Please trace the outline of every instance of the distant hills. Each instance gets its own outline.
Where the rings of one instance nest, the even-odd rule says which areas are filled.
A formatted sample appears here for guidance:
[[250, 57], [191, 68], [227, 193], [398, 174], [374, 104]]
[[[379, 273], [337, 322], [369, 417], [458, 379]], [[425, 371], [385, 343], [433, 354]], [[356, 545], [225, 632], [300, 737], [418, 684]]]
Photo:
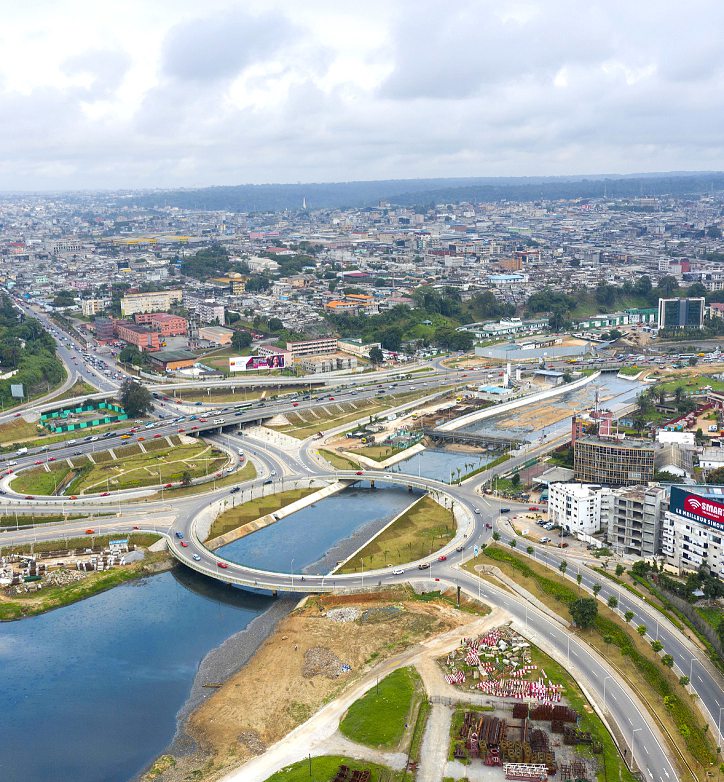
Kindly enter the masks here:
[[476, 202], [523, 201], [608, 197], [617, 198], [672, 195], [685, 196], [724, 190], [724, 172], [674, 173], [574, 177], [455, 178], [363, 181], [332, 183], [242, 185], [186, 189], [148, 191], [124, 197], [122, 203], [151, 207], [167, 206], [208, 211], [258, 212], [300, 210], [304, 200], [309, 209], [374, 207], [381, 201], [409, 207], [466, 201]]

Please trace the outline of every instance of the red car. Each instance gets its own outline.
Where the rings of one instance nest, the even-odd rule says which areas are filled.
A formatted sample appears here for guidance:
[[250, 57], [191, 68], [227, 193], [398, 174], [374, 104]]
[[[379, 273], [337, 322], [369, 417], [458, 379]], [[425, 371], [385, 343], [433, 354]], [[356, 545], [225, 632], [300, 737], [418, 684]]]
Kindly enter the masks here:
[[43, 463], [42, 460], [35, 460], [34, 463], [35, 465], [39, 465]]
[[486, 529], [492, 529], [492, 524], [488, 523], [485, 524]]
[[445, 561], [447, 560], [447, 556], [445, 555], [441, 555], [438, 557], [438, 561]]
[[198, 430], [198, 426], [192, 426], [191, 428], [191, 432], [192, 431]]
[[110, 495], [110, 492], [106, 491], [100, 494], [101, 497], [106, 497]]
[[182, 433], [186, 431], [184, 430], [186, 429], [179, 427], [177, 431], [178, 433]]
[[531, 511], [537, 511], [540, 509], [536, 506], [530, 506], [528, 510]]
[[78, 498], [78, 496], [76, 495], [72, 495], [68, 498], [71, 500], [77, 500]]
[[154, 437], [154, 439], [159, 438], [163, 437], [162, 436], [161, 434], [155, 434]]
[[182, 400], [180, 399], [176, 399], [176, 403], [178, 404], [182, 404]]
[[363, 471], [359, 470], [357, 472], [356, 470], [356, 475], [363, 475], [364, 473]]
[[136, 439], [139, 441], [144, 441], [146, 437], [140, 436]]
[[26, 500], [32, 500], [34, 497], [31, 495], [27, 495], [23, 498]]
[[298, 402], [294, 402], [293, 401], [292, 406], [295, 407], [299, 406], [299, 403]]
[[7, 469], [4, 474], [7, 475], [13, 474], [13, 470], [11, 469]]
[[48, 462], [52, 462], [56, 461], [56, 457], [54, 457], [50, 456], [52, 457], [48, 457]]
[[329, 399], [329, 401], [335, 401], [335, 398], [332, 396], [330, 396]]
[[94, 534], [94, 529], [90, 528], [85, 530], [85, 534]]
[[167, 488], [172, 488], [173, 484], [171, 483], [166, 483], [168, 484], [164, 484], [163, 488], [169, 489]]
[[185, 541], [181, 541], [180, 544], [183, 547], [188, 547], [188, 543]]
[[20, 417], [22, 415], [19, 411], [18, 413], [16, 413], [14, 417]]
[[228, 568], [228, 565], [226, 563], [222, 562], [218, 562], [217, 565], [219, 568], [226, 569]]
[[207, 422], [208, 419], [203, 417], [198, 419], [201, 422]]
[[131, 528], [134, 530], [139, 530], [140, 528], [139, 526], [135, 525]]

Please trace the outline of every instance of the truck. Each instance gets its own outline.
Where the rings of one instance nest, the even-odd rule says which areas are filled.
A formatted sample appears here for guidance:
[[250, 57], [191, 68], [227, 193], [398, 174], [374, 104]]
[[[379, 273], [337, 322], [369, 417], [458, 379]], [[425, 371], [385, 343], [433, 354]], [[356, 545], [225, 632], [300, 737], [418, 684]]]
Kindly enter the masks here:
[[20, 456], [28, 453], [28, 448], [26, 447], [22, 447], [17, 450], [17, 456]]

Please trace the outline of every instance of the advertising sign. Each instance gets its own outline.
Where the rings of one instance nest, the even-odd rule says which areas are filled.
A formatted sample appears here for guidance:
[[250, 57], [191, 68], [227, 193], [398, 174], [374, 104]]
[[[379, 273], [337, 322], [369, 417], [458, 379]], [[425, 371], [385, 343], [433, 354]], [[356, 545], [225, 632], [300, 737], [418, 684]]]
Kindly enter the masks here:
[[283, 369], [285, 366], [285, 354], [273, 354], [266, 356], [255, 356], [229, 357], [229, 368], [231, 372], [242, 372], [251, 370], [266, 369]]
[[11, 390], [11, 396], [14, 398], [24, 398], [24, 389], [23, 384], [11, 384], [10, 388]]
[[679, 487], [671, 486], [669, 510], [683, 517], [707, 526], [721, 529], [724, 528], [724, 504], [716, 500], [689, 492]]

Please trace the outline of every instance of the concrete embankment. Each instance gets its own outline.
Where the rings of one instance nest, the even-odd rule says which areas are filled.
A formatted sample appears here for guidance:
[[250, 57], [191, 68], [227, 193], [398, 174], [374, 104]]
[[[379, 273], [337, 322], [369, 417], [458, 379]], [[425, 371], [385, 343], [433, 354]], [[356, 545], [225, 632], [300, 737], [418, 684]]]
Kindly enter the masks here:
[[425, 449], [424, 444], [418, 443], [409, 448], [397, 453], [383, 461], [377, 461], [368, 457], [361, 455], [359, 451], [342, 451], [342, 455], [346, 456], [359, 462], [359, 463], [372, 469], [383, 469], [410, 458]]
[[325, 487], [269, 514], [260, 517], [224, 534], [205, 542], [206, 549], [214, 550], [266, 527], [327, 497], [334, 495], [348, 487], [348, 482], [336, 482]]

